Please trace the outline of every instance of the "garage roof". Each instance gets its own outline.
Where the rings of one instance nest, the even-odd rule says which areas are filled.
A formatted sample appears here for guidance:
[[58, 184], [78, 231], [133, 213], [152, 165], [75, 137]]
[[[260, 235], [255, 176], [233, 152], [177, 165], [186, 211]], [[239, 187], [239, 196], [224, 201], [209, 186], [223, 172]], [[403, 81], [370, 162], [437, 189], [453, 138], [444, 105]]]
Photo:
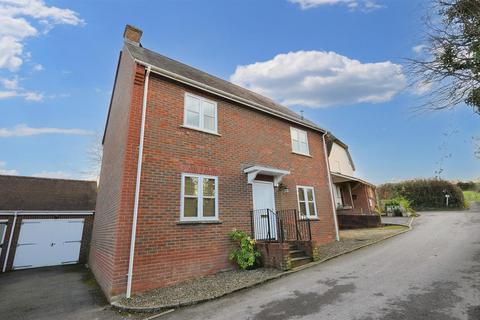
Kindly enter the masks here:
[[96, 202], [97, 185], [95, 181], [89, 181], [57, 179], [0, 175], [0, 211], [94, 211]]

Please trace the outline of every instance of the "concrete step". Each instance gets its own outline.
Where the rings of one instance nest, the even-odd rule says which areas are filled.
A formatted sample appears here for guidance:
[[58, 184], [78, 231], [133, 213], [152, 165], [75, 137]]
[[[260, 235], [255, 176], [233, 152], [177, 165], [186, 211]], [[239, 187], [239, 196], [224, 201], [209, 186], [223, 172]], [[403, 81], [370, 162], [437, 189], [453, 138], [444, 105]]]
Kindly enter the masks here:
[[290, 259], [292, 267], [293, 268], [295, 268], [306, 264], [312, 261], [311, 257], [306, 256], [302, 256], [300, 257], [292, 258]]
[[296, 258], [304, 256], [306, 256], [305, 252], [302, 250], [296, 249], [294, 250], [290, 250], [289, 252], [290, 258]]
[[299, 249], [297, 244], [294, 244], [290, 243], [289, 245], [289, 249], [292, 250], [297, 250]]

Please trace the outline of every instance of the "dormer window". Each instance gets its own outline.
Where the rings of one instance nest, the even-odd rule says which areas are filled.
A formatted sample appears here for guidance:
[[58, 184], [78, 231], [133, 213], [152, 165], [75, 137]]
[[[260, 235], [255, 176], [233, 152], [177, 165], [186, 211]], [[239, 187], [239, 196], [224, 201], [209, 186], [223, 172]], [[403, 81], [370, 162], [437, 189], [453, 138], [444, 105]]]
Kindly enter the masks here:
[[211, 133], [217, 133], [217, 103], [199, 96], [188, 93], [185, 94], [184, 109], [184, 126], [190, 128], [199, 130]]
[[310, 155], [309, 152], [308, 140], [306, 131], [291, 127], [291, 136], [292, 148], [292, 152], [304, 155]]

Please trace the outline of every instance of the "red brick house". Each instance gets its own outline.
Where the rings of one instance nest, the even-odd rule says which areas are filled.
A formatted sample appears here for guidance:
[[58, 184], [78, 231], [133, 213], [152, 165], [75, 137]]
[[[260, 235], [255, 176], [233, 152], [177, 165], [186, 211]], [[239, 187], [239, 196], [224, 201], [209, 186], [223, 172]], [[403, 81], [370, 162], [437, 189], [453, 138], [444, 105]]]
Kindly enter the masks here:
[[90, 266], [108, 299], [173, 284], [234, 267], [227, 257], [232, 244], [227, 235], [233, 229], [248, 231], [257, 239], [265, 264], [286, 269], [314, 258], [317, 246], [337, 239], [338, 233], [331, 189], [324, 129], [267, 98], [144, 48], [140, 43], [142, 31], [127, 25], [124, 35], [125, 44], [120, 54], [104, 137], [104, 152], [89, 261]]

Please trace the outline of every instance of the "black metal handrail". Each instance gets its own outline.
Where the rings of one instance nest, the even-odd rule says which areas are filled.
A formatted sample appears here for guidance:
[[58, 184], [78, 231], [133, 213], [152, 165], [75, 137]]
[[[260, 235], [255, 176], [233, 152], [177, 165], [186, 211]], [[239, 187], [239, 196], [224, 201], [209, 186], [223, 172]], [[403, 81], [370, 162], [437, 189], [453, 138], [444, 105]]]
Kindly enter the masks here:
[[252, 237], [258, 240], [269, 241], [277, 241], [281, 242], [290, 241], [311, 241], [311, 230], [310, 219], [300, 216], [296, 209], [279, 210], [275, 212], [270, 209], [251, 210], [251, 227]]
[[276, 214], [273, 210], [269, 209], [260, 209], [251, 211], [252, 227], [252, 235], [256, 240], [274, 241], [278, 241], [278, 218]]

